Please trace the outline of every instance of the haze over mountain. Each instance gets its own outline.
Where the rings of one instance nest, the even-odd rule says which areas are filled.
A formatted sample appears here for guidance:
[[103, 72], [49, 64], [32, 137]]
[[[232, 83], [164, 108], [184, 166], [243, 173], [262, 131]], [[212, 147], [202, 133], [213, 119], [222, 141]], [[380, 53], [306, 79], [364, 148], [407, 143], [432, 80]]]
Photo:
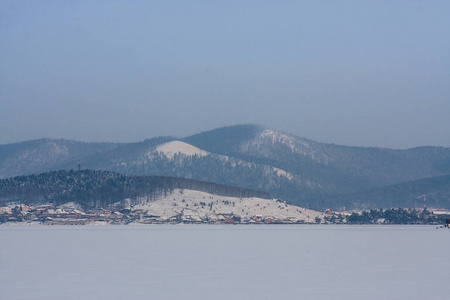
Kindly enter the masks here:
[[[317, 142], [274, 130], [255, 125], [238, 125], [211, 130], [180, 139], [173, 137], [159, 137], [136, 143], [87, 143], [63, 140], [43, 139], [0, 146], [0, 178], [32, 174], [63, 169], [76, 169], [80, 163], [82, 169], [109, 170], [128, 175], [150, 175], [183, 177], [269, 192], [272, 197], [278, 197], [290, 203], [312, 208], [350, 209], [355, 208], [380, 208], [380, 201], [366, 201], [361, 195], [360, 199], [341, 198], [334, 200], [339, 195], [352, 194], [406, 182], [450, 174], [450, 148], [438, 147], [421, 147], [404, 150], [396, 150], [380, 148], [351, 147]], [[444, 207], [450, 206], [448, 198], [443, 198], [435, 202]], [[397, 200], [398, 196], [393, 194], [394, 200], [382, 203], [395, 203], [399, 207], [405, 206]], [[407, 197], [419, 196], [422, 191], [418, 190], [418, 195], [411, 194]]]
[[372, 209], [389, 208], [414, 208], [419, 209], [424, 207], [441, 208], [445, 208], [450, 209], [450, 175], [433, 177], [396, 184], [360, 192], [355, 194], [339, 195], [332, 197], [323, 197], [320, 199], [315, 199], [316, 205], [319, 207], [329, 206], [328, 207], [357, 207], [365, 209], [374, 208]]
[[133, 142], [160, 135], [186, 136], [214, 128], [246, 122], [266, 125], [320, 141], [356, 146], [377, 146], [403, 149], [423, 145], [450, 147], [450, 71], [450, 39], [446, 38], [450, 24], [450, 1], [443, 0], [429, 1], [230, 1], [106, 1], [26, 1], [4, 0], [0, 2], [0, 144], [46, 137], [91, 141]]

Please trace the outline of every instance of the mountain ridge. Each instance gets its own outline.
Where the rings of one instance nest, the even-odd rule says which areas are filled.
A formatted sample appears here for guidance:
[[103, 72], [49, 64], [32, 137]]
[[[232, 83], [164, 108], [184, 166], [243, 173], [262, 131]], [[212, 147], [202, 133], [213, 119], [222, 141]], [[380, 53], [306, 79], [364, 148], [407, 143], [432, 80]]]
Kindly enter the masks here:
[[135, 143], [89, 143], [61, 140], [50, 140], [28, 141], [27, 148], [20, 144], [0, 145], [0, 178], [4, 178], [62, 169], [68, 170], [77, 168], [79, 163], [85, 169], [108, 170], [128, 175], [145, 176], [167, 176], [182, 177], [265, 191], [276, 197], [284, 199], [290, 203], [313, 208], [323, 208], [316, 199], [331, 198], [421, 179], [450, 174], [450, 148], [426, 146], [402, 150], [372, 147], [356, 147], [322, 143], [266, 128], [258, 125], [246, 124], [219, 128], [182, 138], [170, 137], [158, 137]]
[[330, 198], [316, 199], [316, 201], [324, 201], [323, 206], [337, 207], [344, 211], [346, 203], [357, 202], [360, 209], [367, 209], [405, 208], [421, 208], [426, 207], [450, 209], [450, 175], [441, 175], [443, 176], [432, 177], [391, 185], [359, 192], [354, 194], [341, 195]]

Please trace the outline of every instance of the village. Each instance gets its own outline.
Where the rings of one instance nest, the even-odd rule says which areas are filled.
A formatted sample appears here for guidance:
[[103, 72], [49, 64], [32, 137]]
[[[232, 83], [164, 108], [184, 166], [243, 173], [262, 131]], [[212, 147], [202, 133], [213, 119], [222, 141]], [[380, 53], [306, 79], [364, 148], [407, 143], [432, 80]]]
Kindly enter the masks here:
[[12, 204], [0, 206], [0, 224], [9, 225], [132, 225], [155, 224], [431, 224], [436, 225], [443, 224], [450, 214], [448, 210], [428, 209], [412, 209], [392, 208], [384, 210], [375, 210], [355, 212], [335, 212], [329, 209], [322, 211], [313, 210], [287, 203], [279, 199], [266, 199], [254, 197], [246, 198], [216, 195], [198, 191], [182, 189], [177, 189], [172, 192], [150, 201], [146, 198], [128, 199], [107, 207], [86, 208], [75, 202], [70, 202], [58, 205], [50, 204]]
[[[122, 225], [169, 224], [380, 224], [422, 224], [439, 225], [449, 221], [450, 211], [441, 209], [421, 210], [416, 214], [412, 211], [400, 209], [390, 209], [391, 213], [398, 214], [389, 220], [371, 215], [379, 214], [379, 211], [344, 213], [340, 213], [327, 210], [323, 212], [311, 211], [317, 214], [314, 216], [306, 215], [302, 218], [286, 216], [263, 214], [250, 214], [246, 212], [244, 216], [231, 212], [220, 212], [214, 211], [200, 215], [197, 210], [184, 207], [180, 208], [172, 203], [171, 215], [164, 211], [158, 215], [142, 206], [134, 206], [129, 208], [115, 209], [93, 209], [85, 211], [77, 207], [72, 203], [58, 207], [47, 205], [30, 206], [25, 204], [4, 206], [0, 208], [0, 225]], [[419, 219], [412, 220], [415, 216]], [[226, 205], [230, 204], [224, 200]], [[309, 212], [305, 208], [304, 212]]]
[[221, 213], [206, 215], [203, 217], [193, 216], [182, 212], [169, 217], [153, 215], [142, 209], [123, 209], [119, 210], [101, 209], [84, 211], [77, 209], [55, 207], [51, 205], [30, 206], [22, 204], [12, 207], [8, 206], [4, 207], [0, 207], [0, 224], [4, 224], [11, 225], [15, 224], [28, 225], [117, 225], [150, 224], [295, 224], [318, 223], [344, 223], [344, 218], [335, 216], [331, 219], [332, 214], [330, 212], [330, 217], [323, 220], [317, 217], [309, 223], [303, 220], [290, 217], [281, 219], [271, 216], [255, 215], [244, 218], [238, 215], [231, 213]]
[[37, 205], [11, 204], [7, 206], [0, 207], [0, 224], [29, 224], [58, 225], [124, 225], [147, 224], [309, 224], [339, 222], [344, 222], [344, 218], [339, 214], [332, 213], [331, 211], [323, 212], [312, 210], [289, 204], [279, 199], [266, 199], [254, 197], [233, 197], [216, 195], [198, 191], [183, 189], [177, 189], [172, 192], [150, 201], [146, 198], [128, 199], [107, 207], [86, 208], [75, 202], [70, 202], [58, 205], [46, 204]]

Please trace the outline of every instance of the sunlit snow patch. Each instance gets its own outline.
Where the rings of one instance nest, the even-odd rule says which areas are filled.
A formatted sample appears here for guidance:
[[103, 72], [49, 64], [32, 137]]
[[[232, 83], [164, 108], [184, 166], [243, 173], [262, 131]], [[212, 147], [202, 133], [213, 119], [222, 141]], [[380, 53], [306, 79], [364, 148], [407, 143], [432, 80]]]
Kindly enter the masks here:
[[289, 179], [290, 180], [294, 179], [293, 178], [293, 175], [291, 173], [287, 172], [284, 170], [274, 167], [273, 166], [273, 170], [277, 173], [276, 174], [281, 177], [285, 177]]
[[171, 142], [165, 143], [158, 146], [157, 145], [156, 151], [163, 153], [169, 158], [173, 158], [175, 154], [183, 154], [188, 156], [192, 156], [196, 155], [201, 156], [205, 156], [209, 153], [205, 151], [187, 143], [179, 141], [173, 141]]

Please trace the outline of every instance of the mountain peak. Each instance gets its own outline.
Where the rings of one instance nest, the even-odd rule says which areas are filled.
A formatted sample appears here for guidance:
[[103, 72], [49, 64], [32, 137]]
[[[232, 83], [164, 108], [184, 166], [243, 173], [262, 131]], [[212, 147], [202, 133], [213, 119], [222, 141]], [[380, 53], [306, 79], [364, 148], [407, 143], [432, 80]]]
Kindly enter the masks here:
[[237, 125], [219, 128], [194, 135], [185, 138], [184, 141], [197, 147], [205, 150], [211, 152], [223, 154], [226, 154], [234, 152], [235, 148], [244, 143], [255, 138], [257, 136], [264, 131], [264, 127], [258, 125], [248, 124], [244, 124], [240, 125]]

